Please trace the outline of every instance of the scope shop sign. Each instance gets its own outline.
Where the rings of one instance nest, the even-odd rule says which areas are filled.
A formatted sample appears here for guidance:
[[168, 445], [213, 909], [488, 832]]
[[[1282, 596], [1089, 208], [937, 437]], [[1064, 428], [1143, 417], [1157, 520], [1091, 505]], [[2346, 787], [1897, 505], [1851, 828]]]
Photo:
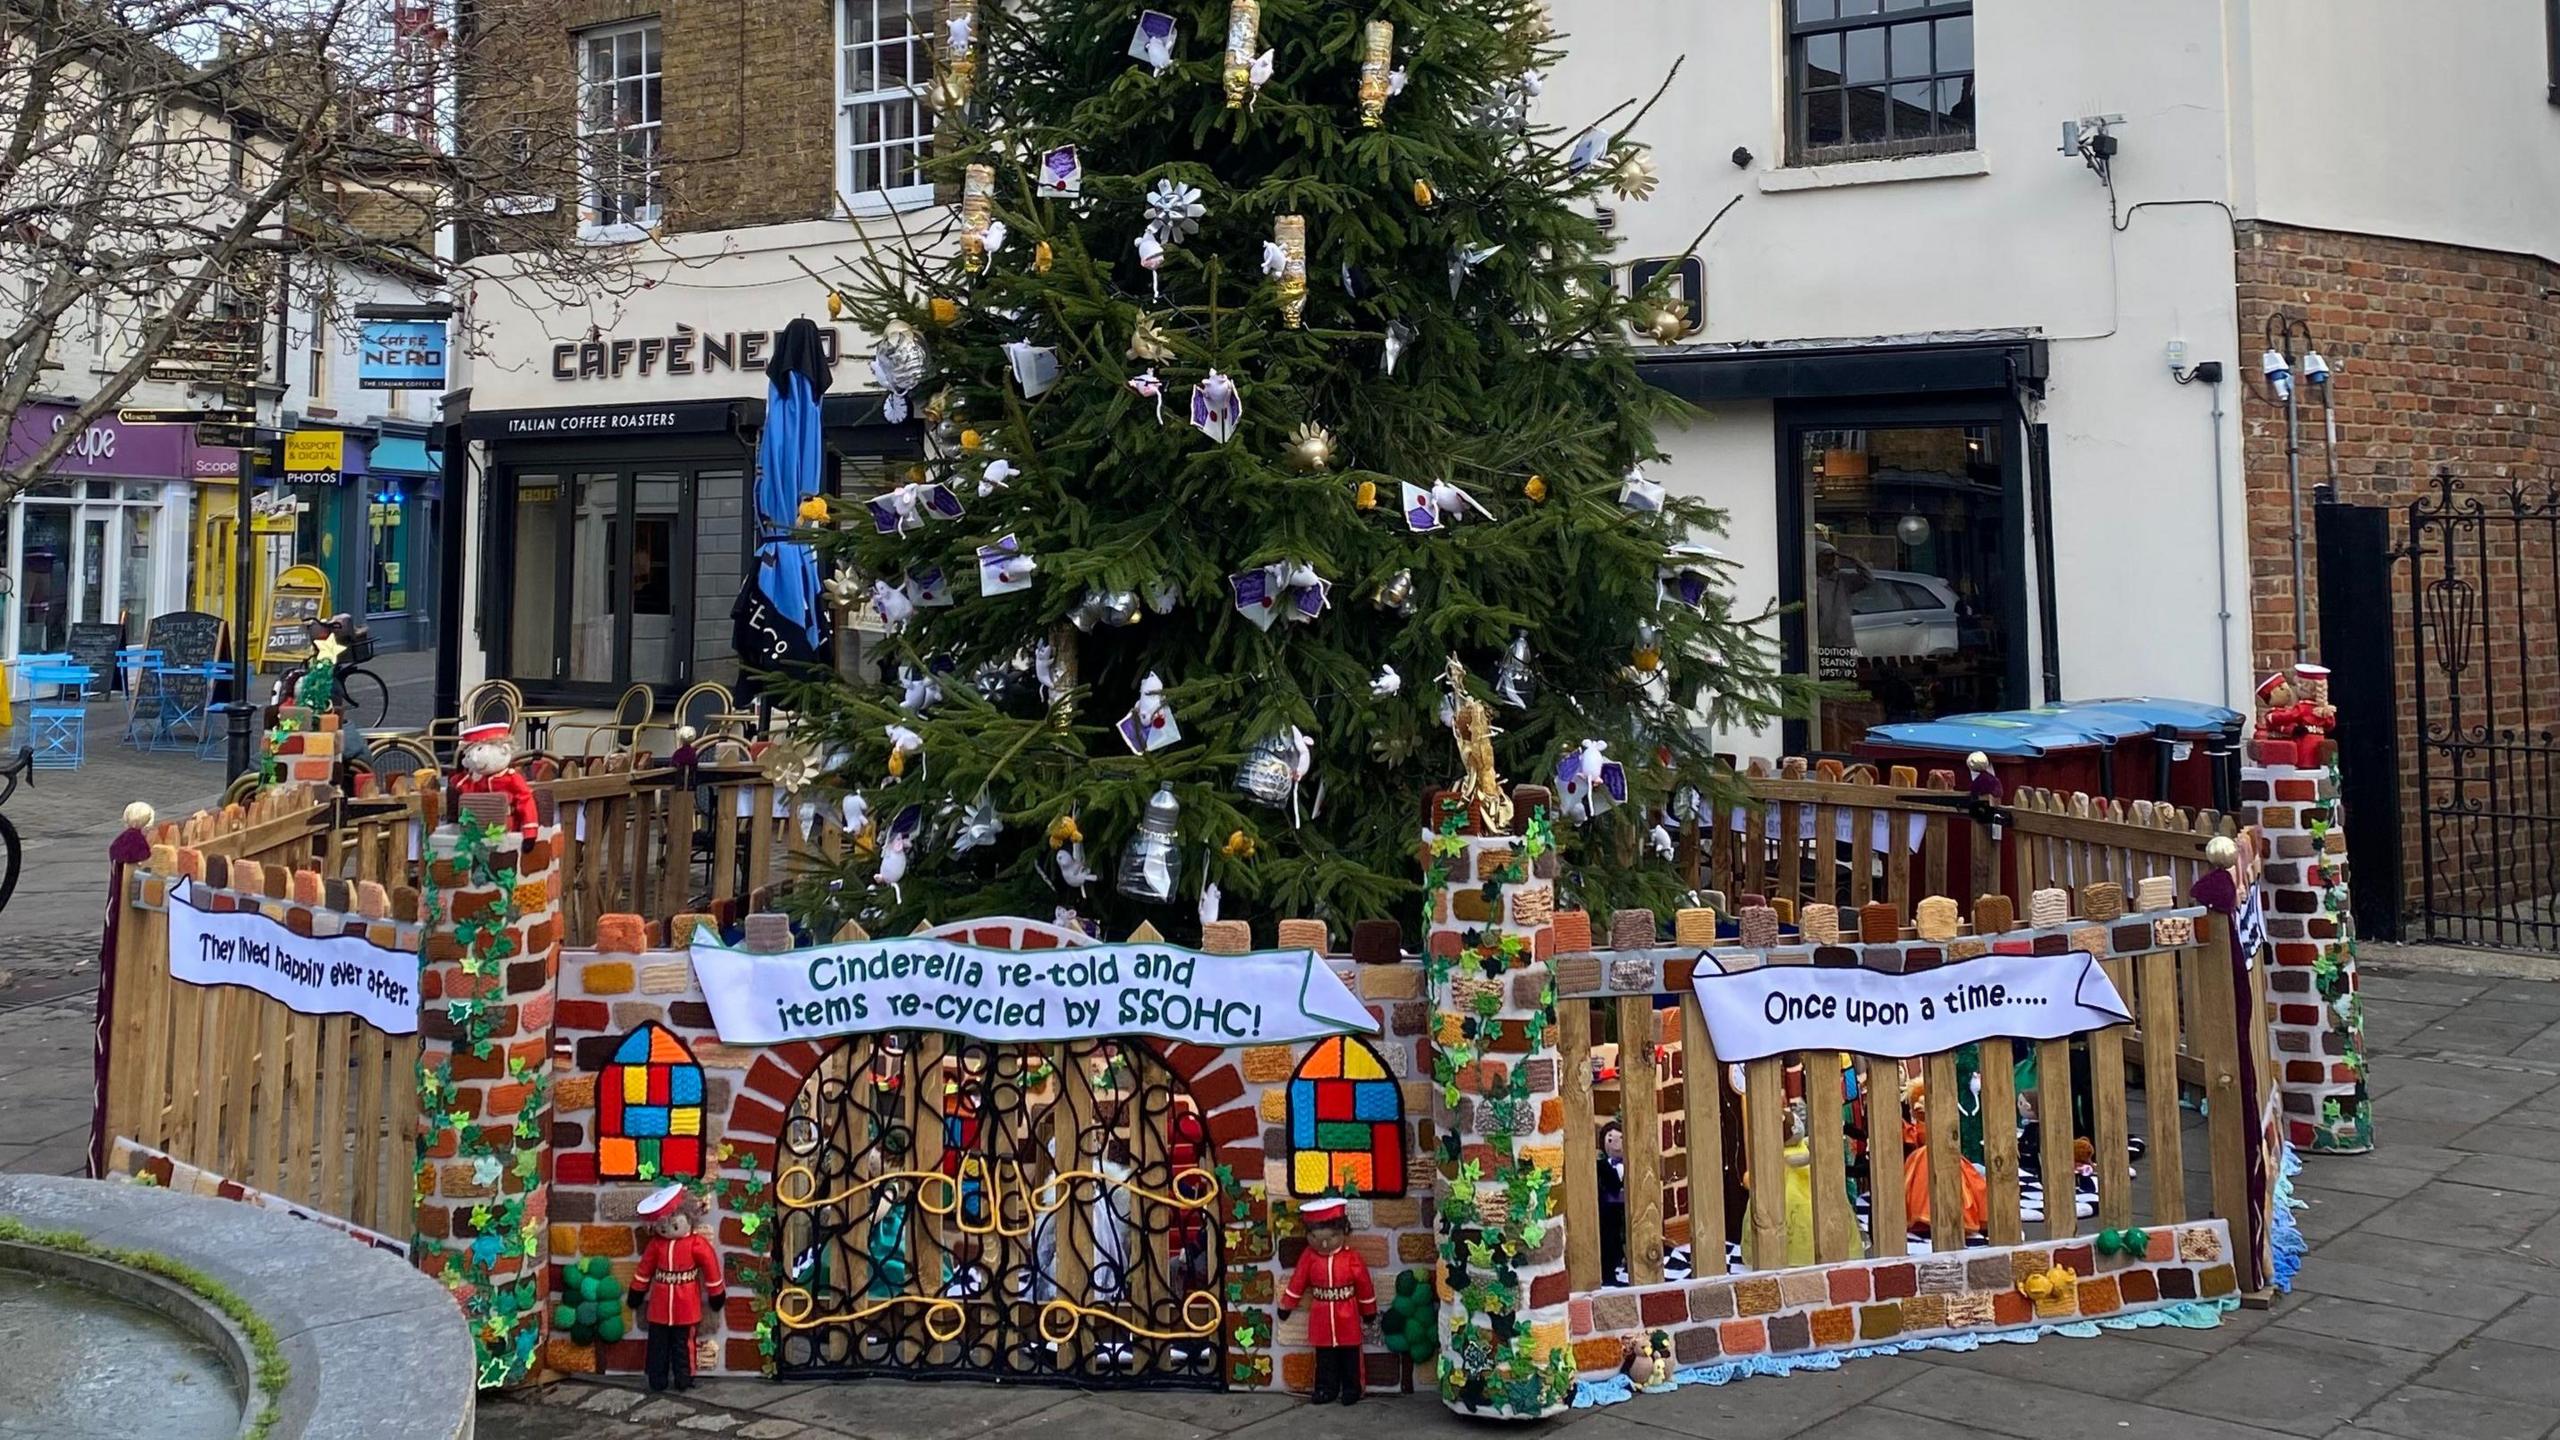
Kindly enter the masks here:
[[355, 934], [326, 937], [301, 936], [257, 912], [212, 912], [197, 908], [192, 881], [170, 891], [170, 974], [180, 981], [201, 986], [242, 985], [306, 1015], [354, 1015], [385, 1034], [408, 1035], [419, 1029], [418, 957], [414, 952], [384, 949]]
[[1773, 966], [1728, 973], [1716, 970], [1711, 956], [1701, 961], [1693, 982], [1719, 1060], [1750, 1060], [1801, 1050], [1841, 1050], [1896, 1057], [1935, 1054], [1991, 1038], [2056, 1039], [2131, 1021], [2130, 1013], [2109, 978], [2091, 957], [2077, 953], [2061, 957], [1987, 956], [1912, 975], [1891, 975], [1862, 969]]
[[904, 1029], [942, 1031], [1000, 1044], [1142, 1035], [1215, 1047], [1286, 1042], [1376, 1030], [1375, 1020], [1326, 964], [1306, 950], [1212, 955], [1156, 944], [1124, 944], [1041, 951], [992, 950], [947, 940], [915, 938], [844, 943], [780, 953], [754, 953], [698, 942], [690, 950], [693, 966], [723, 1043], [765, 1045], [804, 1039]]

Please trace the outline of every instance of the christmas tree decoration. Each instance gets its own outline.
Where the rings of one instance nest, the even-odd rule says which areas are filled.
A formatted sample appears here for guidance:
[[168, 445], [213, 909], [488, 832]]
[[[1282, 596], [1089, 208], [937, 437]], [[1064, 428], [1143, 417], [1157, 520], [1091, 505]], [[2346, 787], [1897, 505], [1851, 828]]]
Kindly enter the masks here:
[[1078, 148], [1070, 145], [1054, 148], [1043, 155], [1035, 183], [1036, 193], [1043, 198], [1069, 198], [1081, 195], [1085, 171]]
[[1224, 73], [1224, 92], [1228, 109], [1241, 109], [1256, 89], [1252, 77], [1259, 39], [1260, 0], [1231, 0]]
[[922, 769], [923, 740], [918, 732], [904, 724], [891, 724], [884, 727], [889, 749], [887, 768], [888, 777], [893, 782], [904, 778], [911, 768]]
[[1244, 414], [1244, 406], [1239, 389], [1229, 377], [1213, 368], [1193, 390], [1191, 400], [1191, 424], [1215, 442], [1224, 444], [1231, 440]]
[[1658, 170], [1649, 148], [1638, 146], [1624, 151], [1610, 175], [1609, 186], [1620, 200], [1633, 202], [1648, 200], [1654, 194], [1659, 182]]
[[1358, 93], [1360, 119], [1364, 129], [1382, 128], [1386, 104], [1390, 96], [1390, 72], [1393, 68], [1394, 24], [1379, 19], [1365, 25], [1362, 69]]
[[1549, 495], [1549, 488], [1544, 478], [1537, 474], [1531, 474], [1523, 486], [1523, 494], [1534, 504], [1543, 504]]
[[981, 594], [987, 596], [1008, 594], [1027, 589], [1033, 584], [1038, 565], [1037, 558], [1023, 553], [1018, 536], [1009, 533], [991, 545], [981, 547], [976, 551]]
[[885, 633], [894, 634], [902, 632], [916, 611], [916, 603], [902, 586], [893, 586], [883, 580], [874, 582], [871, 591], [872, 608], [879, 614]]
[[1143, 617], [1142, 601], [1134, 590], [1121, 589], [1107, 592], [1101, 600], [1101, 621], [1112, 628], [1126, 628], [1138, 624]]
[[1400, 614], [1412, 614], [1415, 602], [1415, 581], [1411, 569], [1400, 569], [1381, 585], [1375, 598], [1380, 606]]
[[923, 807], [912, 803], [901, 809], [879, 839], [877, 868], [872, 883], [875, 888], [887, 888], [902, 904], [903, 898], [902, 884], [909, 866], [913, 849], [922, 825]]
[[1578, 137], [1568, 156], [1567, 167], [1569, 173], [1578, 175], [1594, 167], [1607, 151], [1608, 138], [1597, 131], [1584, 133]]
[[1533, 667], [1534, 658], [1529, 637], [1525, 630], [1516, 630], [1495, 672], [1493, 688], [1497, 700], [1510, 709], [1529, 710], [1539, 685]]
[[1284, 324], [1293, 329], [1302, 325], [1308, 291], [1306, 222], [1303, 215], [1285, 214], [1275, 218], [1273, 239], [1265, 245], [1264, 269], [1267, 276], [1275, 281]]
[[1371, 695], [1376, 698], [1391, 698], [1401, 693], [1403, 686], [1402, 675], [1391, 665], [1381, 665], [1370, 686]]
[[943, 700], [943, 694], [938, 681], [928, 672], [919, 672], [911, 666], [900, 665], [898, 682], [901, 690], [899, 709], [910, 714], [921, 714]]
[[1160, 76], [1173, 64], [1179, 33], [1176, 17], [1154, 10], [1146, 10], [1141, 13], [1128, 49], [1129, 57], [1147, 64], [1156, 75]]
[[994, 844], [1001, 832], [1002, 823], [990, 792], [983, 787], [963, 814], [954, 832], [951, 844], [952, 853], [959, 854]]
[[1652, 305], [1644, 315], [1643, 328], [1646, 334], [1658, 344], [1673, 345], [1686, 338], [1692, 331], [1686, 305], [1676, 302], [1659, 302]]
[[1027, 342], [1017, 341], [1007, 344], [1004, 348], [1013, 376], [1026, 399], [1035, 399], [1048, 392], [1056, 383], [1061, 369], [1054, 347], [1035, 346]]
[[1155, 364], [1161, 364], [1173, 360], [1176, 354], [1170, 339], [1155, 316], [1142, 313], [1135, 322], [1131, 340], [1127, 351], [1129, 358]]
[[1265, 806], [1276, 808], [1293, 803], [1300, 785], [1312, 767], [1312, 740], [1298, 727], [1292, 726], [1256, 741], [1240, 765], [1234, 783], [1237, 790]]
[[1402, 485], [1404, 514], [1413, 533], [1433, 533], [1457, 524], [1469, 509], [1488, 520], [1495, 518], [1472, 495], [1451, 481], [1443, 479], [1426, 489], [1407, 483]]
[[1179, 604], [1181, 593], [1177, 583], [1161, 577], [1150, 583], [1145, 592], [1144, 599], [1147, 609], [1158, 616], [1170, 615]]
[[812, 495], [803, 499], [798, 506], [796, 518], [801, 527], [812, 528], [824, 527], [830, 520], [830, 507], [825, 495]]
[[1648, 478], [1641, 465], [1629, 470], [1620, 486], [1619, 503], [1629, 510], [1649, 514], [1659, 514], [1663, 508], [1667, 493], [1663, 484]]
[[1404, 353], [1409, 349], [1415, 337], [1414, 329], [1402, 320], [1392, 321], [1385, 329], [1381, 358], [1382, 373], [1391, 378], [1395, 375]]
[[1159, 676], [1151, 671], [1140, 683], [1138, 699], [1117, 727], [1120, 737], [1132, 754], [1148, 754], [1178, 743], [1183, 737], [1176, 715], [1164, 698], [1164, 686]]
[[858, 574], [850, 566], [837, 565], [821, 586], [831, 607], [840, 610], [850, 610], [860, 603], [864, 589]]
[[1354, 508], [1361, 512], [1374, 511], [1378, 505], [1378, 487], [1375, 481], [1363, 479], [1354, 485]]
[[1180, 806], [1169, 785], [1160, 787], [1148, 802], [1138, 828], [1122, 856], [1116, 887], [1122, 895], [1144, 902], [1164, 904], [1175, 898], [1175, 881], [1181, 866], [1181, 850], [1178, 838]]
[[994, 168], [988, 165], [974, 164], [966, 167], [960, 212], [963, 267], [972, 274], [986, 269], [990, 255], [1001, 248], [1006, 237], [1003, 223], [993, 217]]
[[952, 296], [936, 295], [929, 298], [927, 304], [928, 317], [935, 325], [946, 328], [956, 323], [960, 317], [960, 305]]
[[1248, 833], [1240, 829], [1232, 832], [1221, 847], [1221, 854], [1231, 860], [1242, 861], [1251, 859], [1258, 852], [1258, 842]]
[[1300, 424], [1292, 434], [1286, 453], [1286, 459], [1291, 468], [1301, 473], [1318, 473], [1329, 469], [1333, 459], [1335, 439], [1329, 429], [1317, 422], [1309, 421]]
[[1150, 229], [1139, 233], [1133, 242], [1140, 266], [1150, 275], [1152, 298], [1162, 299], [1161, 273], [1166, 257], [1165, 246], [1154, 230]]
[[1259, 629], [1267, 631], [1281, 617], [1300, 624], [1313, 622], [1329, 605], [1330, 585], [1309, 564], [1284, 562], [1228, 576], [1234, 608]]
[[934, 96], [937, 111], [964, 110], [972, 96], [977, 69], [977, 47], [976, 42], [977, 0], [942, 0], [943, 40]]
[[1585, 739], [1578, 747], [1568, 752], [1555, 770], [1555, 791], [1561, 817], [1575, 824], [1585, 823], [1626, 802], [1629, 793], [1624, 765], [1607, 757], [1607, 742], [1597, 739]]
[[1049, 275], [1054, 267], [1054, 251], [1050, 241], [1042, 240], [1035, 243], [1033, 262], [1033, 274], [1041, 276]]
[[1648, 623], [1640, 623], [1637, 628], [1637, 639], [1631, 657], [1631, 666], [1640, 673], [1648, 675], [1659, 671], [1662, 665], [1661, 644], [1661, 627]]
[[1141, 397], [1152, 400], [1155, 406], [1156, 421], [1160, 425], [1164, 423], [1164, 408], [1163, 404], [1164, 384], [1152, 367], [1126, 382], [1129, 389]]
[[1504, 247], [1500, 244], [1478, 247], [1470, 247], [1462, 245], [1453, 248], [1448, 268], [1451, 299], [1457, 299], [1468, 276], [1485, 261], [1499, 253]]
[[1429, 210], [1436, 206], [1438, 199], [1437, 189], [1427, 177], [1418, 177], [1413, 180], [1410, 189], [1411, 198], [1418, 209]]
[[941, 483], [911, 482], [892, 489], [869, 501], [867, 506], [879, 534], [902, 535], [922, 526], [927, 519], [957, 520], [965, 514], [962, 503], [949, 486]]
[[903, 322], [891, 322], [882, 332], [871, 357], [874, 380], [884, 393], [883, 415], [891, 424], [905, 420], [909, 414], [907, 395], [925, 379], [929, 362], [927, 350], [921, 334]]
[[1197, 234], [1206, 211], [1200, 187], [1181, 184], [1169, 178], [1158, 180], [1146, 198], [1145, 207], [1152, 232], [1166, 245], [1178, 245]]
[[1668, 601], [1694, 611], [1702, 611], [1713, 584], [1712, 564], [1722, 559], [1710, 548], [1690, 543], [1669, 547], [1665, 563], [1657, 569], [1657, 604]]
[[984, 499], [1008, 487], [1010, 481], [1021, 472], [1008, 460], [1000, 458], [988, 464], [982, 471], [976, 487], [978, 497]]
[[784, 795], [794, 794], [814, 783], [824, 770], [821, 757], [808, 746], [795, 740], [785, 739], [768, 746], [758, 761], [768, 780]]

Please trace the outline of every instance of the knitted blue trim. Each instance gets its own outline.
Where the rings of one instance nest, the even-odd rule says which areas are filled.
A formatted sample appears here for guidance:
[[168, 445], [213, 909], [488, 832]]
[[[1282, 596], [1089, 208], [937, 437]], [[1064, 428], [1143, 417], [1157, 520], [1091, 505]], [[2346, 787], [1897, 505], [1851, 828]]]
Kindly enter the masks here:
[[2271, 1248], [2274, 1288], [2288, 1294], [2307, 1250], [2307, 1245], [2293, 1213], [2305, 1206], [2295, 1196], [2294, 1178], [2302, 1168], [2300, 1159], [2292, 1144], [2284, 1142], [2279, 1172], [2270, 1201]]
[[[1791, 1356], [1756, 1355], [1712, 1365], [1682, 1368], [1674, 1373], [1673, 1385], [1723, 1385], [1758, 1376], [1781, 1376], [1801, 1371], [1831, 1371], [1850, 1359], [1899, 1354], [1925, 1349], [1961, 1353], [1989, 1344], [2030, 1344], [2052, 1333], [2074, 1338], [2095, 1338], [2101, 1331], [2169, 1327], [2210, 1330], [2220, 1324], [2222, 1313], [2239, 1308], [2236, 1296], [2190, 1303], [2093, 1321], [2083, 1320], [2005, 1330], [1932, 1337]], [[1585, 1409], [1621, 1403], [1638, 1393], [1629, 1377], [1618, 1375], [1577, 1382], [1571, 1408]]]

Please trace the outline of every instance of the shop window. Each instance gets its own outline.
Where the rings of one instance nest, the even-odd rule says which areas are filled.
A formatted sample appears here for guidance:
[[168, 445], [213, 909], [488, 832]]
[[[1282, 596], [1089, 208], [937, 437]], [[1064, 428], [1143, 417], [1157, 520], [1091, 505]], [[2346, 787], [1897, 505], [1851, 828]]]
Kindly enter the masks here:
[[1789, 164], [1803, 165], [1972, 149], [1975, 135], [1975, 85], [1971, 0], [1788, 0]]
[[1801, 616], [1812, 673], [1857, 692], [1823, 702], [1811, 740], [1817, 751], [1845, 752], [1873, 725], [2009, 707], [2020, 634], [2005, 601], [2025, 578], [2012, 573], [2012, 528], [2002, 426], [1988, 424], [1798, 429], [1794, 478], [1804, 517]]
[[933, 74], [928, 29], [930, 6], [915, 0], [838, 0], [838, 188], [856, 204], [902, 204], [930, 200], [933, 191], [921, 168], [932, 131], [932, 115], [923, 98]]
[[660, 164], [662, 33], [657, 20], [580, 31], [574, 37], [579, 57], [579, 114], [578, 125], [582, 230], [592, 237], [612, 237], [641, 231], [661, 220], [664, 199]]
[[1374, 1047], [1354, 1037], [1337, 1037], [1318, 1043], [1298, 1066], [1286, 1095], [1292, 1194], [1302, 1197], [1321, 1195], [1392, 1197], [1404, 1195], [1406, 1184], [1402, 1098], [1399, 1083]]
[[704, 1075], [691, 1051], [673, 1034], [651, 1021], [625, 1035], [602, 1072], [597, 1088], [596, 1147], [598, 1177], [607, 1181], [697, 1177], [703, 1173]]

